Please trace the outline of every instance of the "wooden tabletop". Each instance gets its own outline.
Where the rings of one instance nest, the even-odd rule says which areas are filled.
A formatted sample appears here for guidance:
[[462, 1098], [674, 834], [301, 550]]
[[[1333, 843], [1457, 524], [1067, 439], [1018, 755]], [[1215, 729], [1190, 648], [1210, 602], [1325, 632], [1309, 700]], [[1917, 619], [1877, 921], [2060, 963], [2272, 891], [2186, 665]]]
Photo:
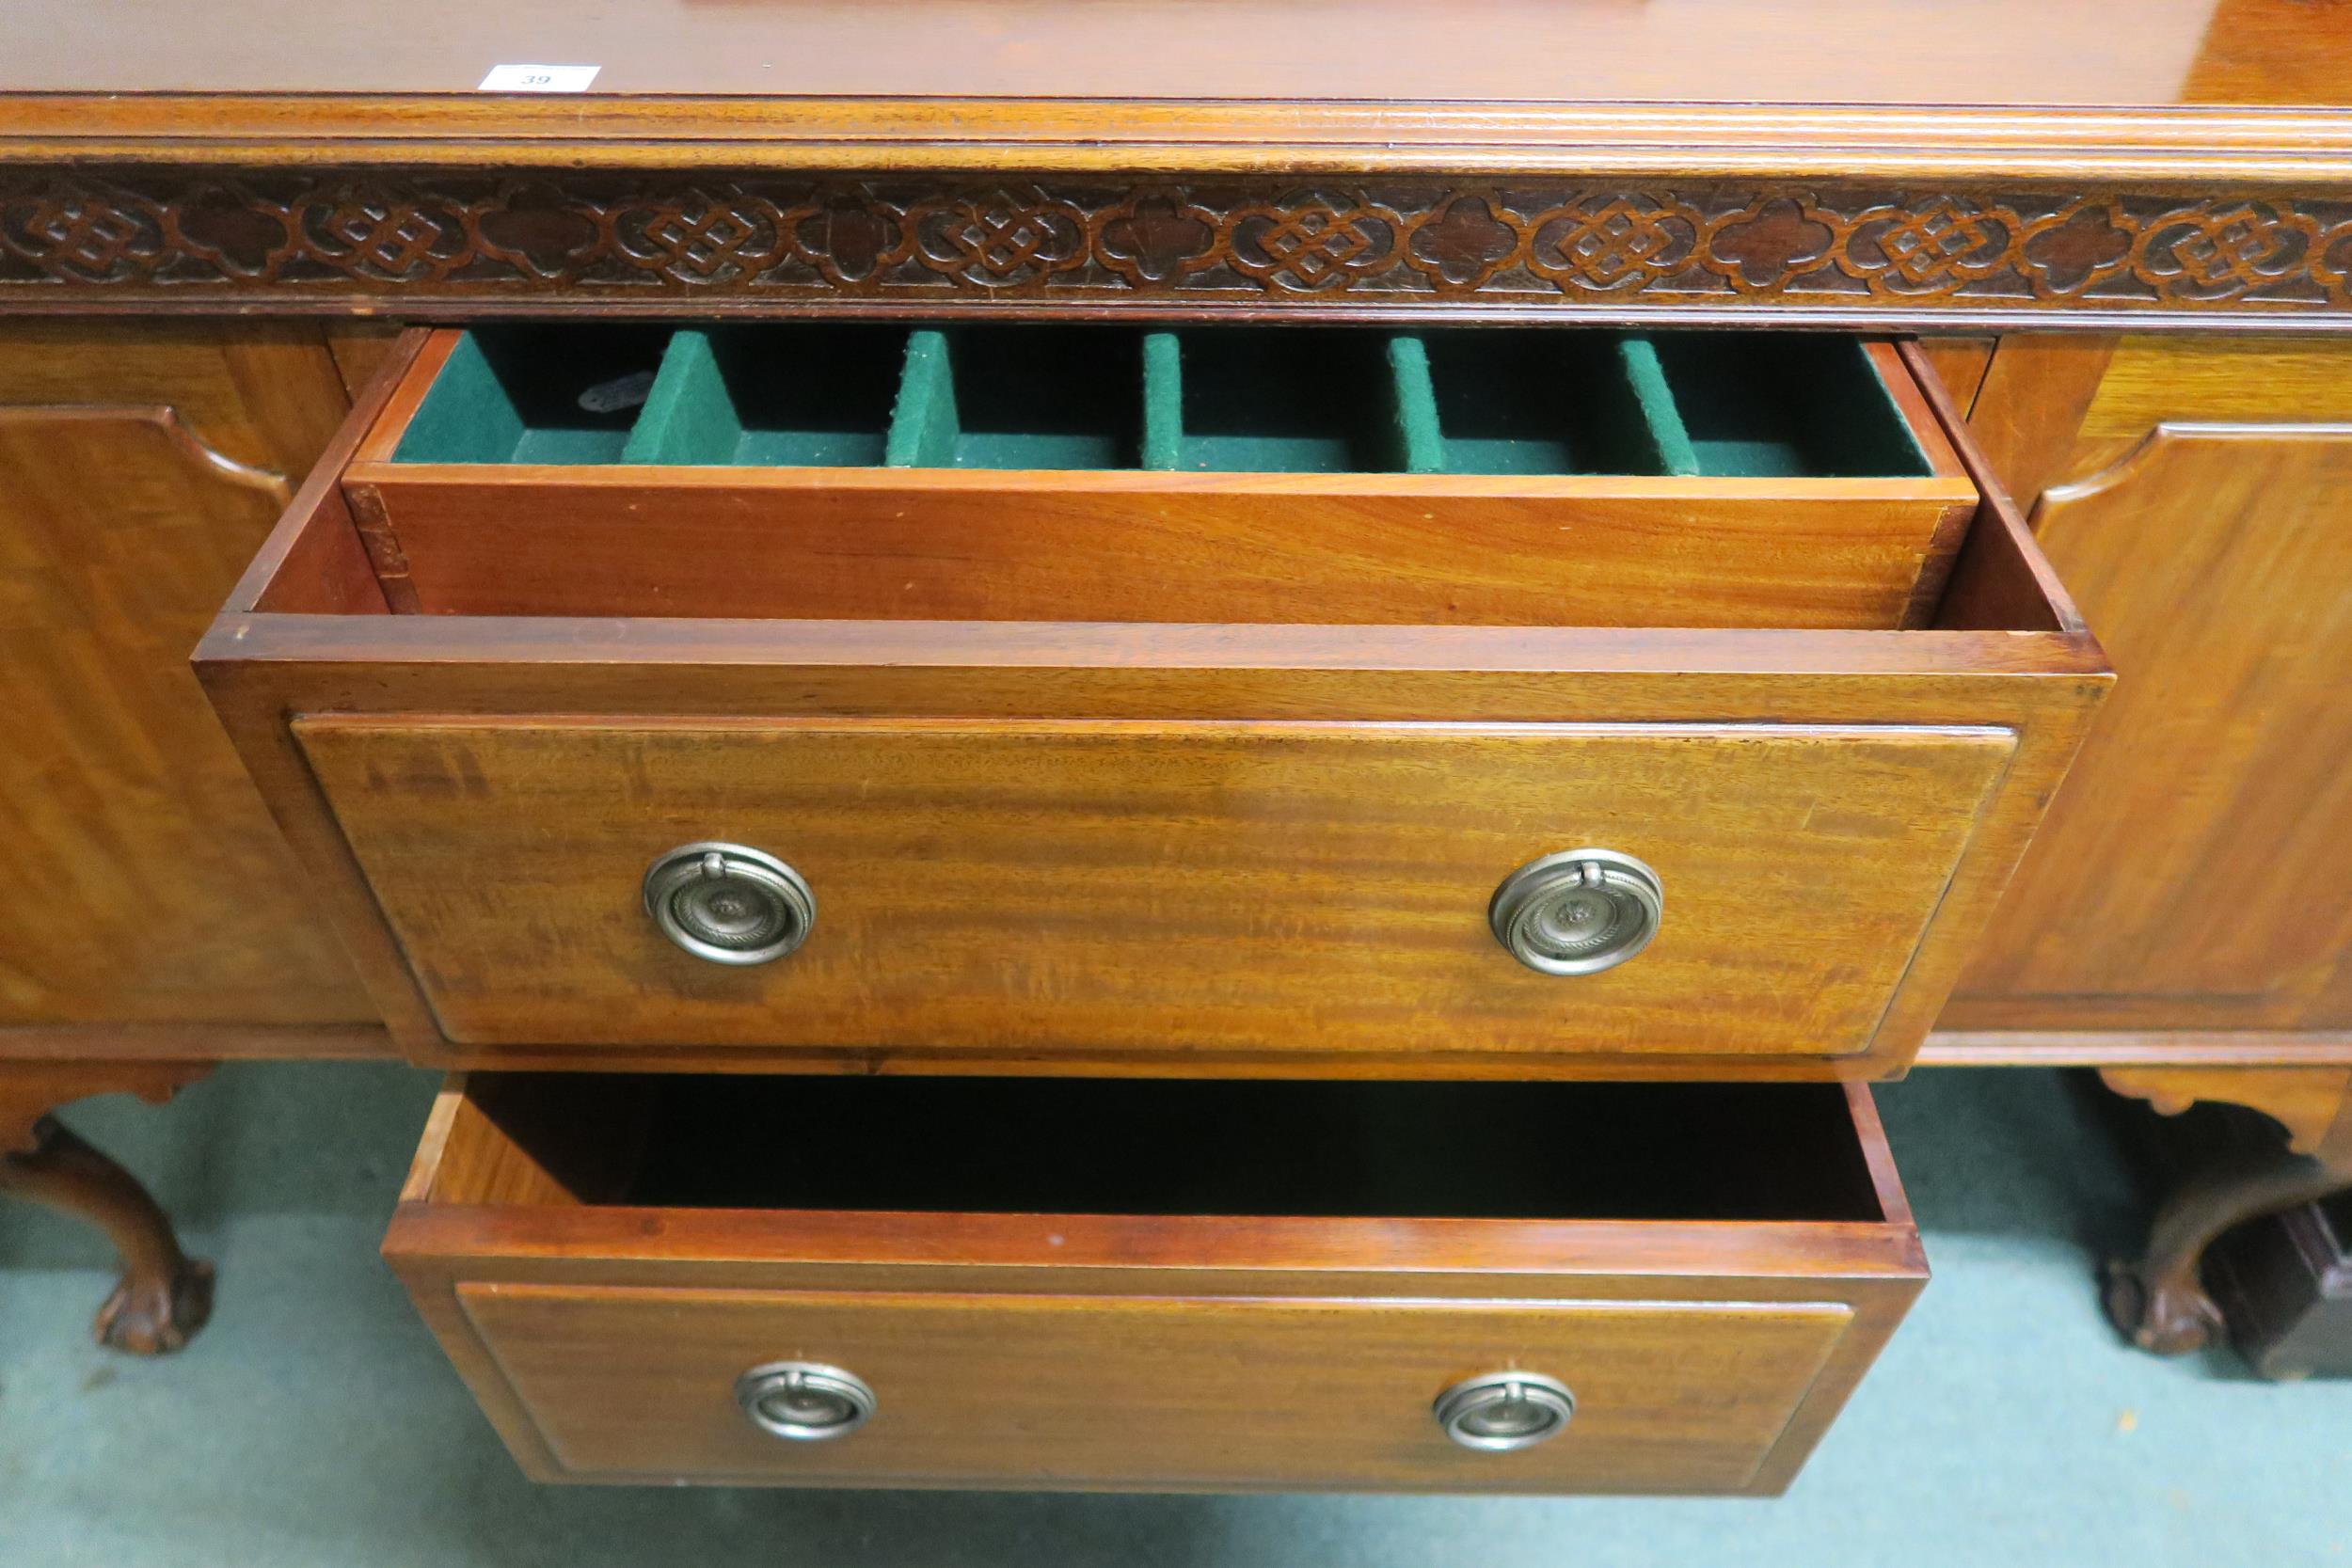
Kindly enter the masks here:
[[[2112, 0], [21, 0], [0, 17], [0, 90], [82, 93], [468, 93], [501, 62], [596, 64], [596, 92], [625, 95], [1052, 97], [1296, 100], [2163, 105], [2352, 103], [2352, 65], [2332, 7], [2236, 7], [2215, 0], [2134, 0], [2126, 20]], [[2299, 44], [2291, 75], [2248, 77], [2221, 57], [2266, 40], [2216, 27], [2217, 13], [2250, 11]]]
[[[1286, 145], [1295, 166], [1818, 173], [2351, 180], [2352, 84], [2352, 10], [2294, 0], [25, 0], [0, 9], [0, 159], [299, 162], [397, 150], [409, 164], [500, 164], [533, 149], [561, 163], [626, 166], [716, 157], [753, 166], [1264, 166]], [[494, 67], [513, 64], [595, 66], [585, 92], [535, 96], [478, 90]]]

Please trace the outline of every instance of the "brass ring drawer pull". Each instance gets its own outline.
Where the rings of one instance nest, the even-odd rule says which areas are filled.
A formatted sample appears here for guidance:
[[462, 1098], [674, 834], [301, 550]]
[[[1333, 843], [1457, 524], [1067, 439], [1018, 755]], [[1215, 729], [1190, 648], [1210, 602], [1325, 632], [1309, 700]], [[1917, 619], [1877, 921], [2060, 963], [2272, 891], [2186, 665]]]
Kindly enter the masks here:
[[763, 964], [791, 953], [807, 939], [816, 918], [816, 900], [807, 881], [787, 863], [761, 851], [735, 844], [706, 842], [682, 846], [660, 857], [646, 872], [643, 885], [644, 908], [666, 937], [686, 952], [713, 962], [737, 965]]
[[1565, 1428], [1574, 1413], [1575, 1402], [1569, 1387], [1555, 1379], [1533, 1373], [1512, 1371], [1492, 1373], [1468, 1379], [1445, 1390], [1433, 1404], [1433, 1415], [1449, 1438], [1465, 1448], [1501, 1451], [1527, 1448], [1549, 1439]]
[[1489, 905], [1489, 925], [1497, 940], [1523, 964], [1546, 974], [1567, 976], [1591, 974], [1621, 964], [1642, 951], [1656, 935], [1662, 921], [1662, 886], [1656, 871], [1636, 858], [1605, 848], [1582, 848], [1542, 857], [1514, 871], [1498, 888]]
[[813, 1362], [787, 1361], [755, 1367], [742, 1373], [735, 1385], [735, 1399], [749, 1420], [761, 1430], [778, 1437], [799, 1441], [822, 1441], [845, 1435], [865, 1423], [876, 1411], [878, 1401], [871, 1387], [859, 1377], [840, 1368]]

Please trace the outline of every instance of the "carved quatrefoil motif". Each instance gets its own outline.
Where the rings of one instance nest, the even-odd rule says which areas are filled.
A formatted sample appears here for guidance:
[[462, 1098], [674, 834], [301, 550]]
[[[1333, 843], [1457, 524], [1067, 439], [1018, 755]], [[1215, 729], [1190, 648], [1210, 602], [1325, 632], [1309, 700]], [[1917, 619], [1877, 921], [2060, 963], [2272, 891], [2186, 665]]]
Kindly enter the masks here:
[[2352, 314], [2352, 201], [2224, 196], [2199, 199], [2099, 192], [2024, 194], [1732, 182], [1645, 190], [1514, 181], [1300, 186], [1270, 180], [1019, 182], [530, 172], [501, 178], [445, 171], [203, 172], [0, 170], [0, 291], [166, 293], [187, 304], [248, 305], [258, 296], [335, 298], [395, 310], [405, 299], [494, 310], [515, 302], [588, 304], [625, 299], [648, 285], [745, 305], [844, 299], [953, 310], [962, 302], [1165, 295], [1197, 310], [1473, 300], [1516, 313], [1875, 310], [1890, 322], [1994, 310], [2004, 319], [2081, 309], [2181, 316], [2221, 307], [2292, 318]]

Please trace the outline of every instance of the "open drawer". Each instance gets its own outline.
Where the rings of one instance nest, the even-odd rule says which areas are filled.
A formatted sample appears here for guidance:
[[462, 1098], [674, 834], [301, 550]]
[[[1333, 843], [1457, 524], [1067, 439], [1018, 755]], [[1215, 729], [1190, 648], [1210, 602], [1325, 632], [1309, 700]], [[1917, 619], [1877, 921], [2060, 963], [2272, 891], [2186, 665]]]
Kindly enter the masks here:
[[[197, 657], [214, 700], [413, 1056], [451, 1065], [1469, 1076], [1875, 1076], [1908, 1062], [2066, 766], [2108, 675], [2100, 652], [1906, 350], [1851, 341], [1491, 333], [1493, 364], [1580, 365], [1556, 407], [1499, 413], [1462, 388], [1542, 401], [1543, 379], [1464, 381], [1462, 341], [1252, 329], [1293, 345], [1098, 331], [1136, 376], [1009, 434], [1002, 387], [980, 399], [983, 334], [896, 336], [878, 391], [842, 372], [840, 402], [881, 433], [818, 429], [736, 359], [776, 335], [636, 334], [651, 357], [560, 354], [564, 338], [412, 334], [234, 594]], [[1276, 363], [1318, 345], [1365, 363], [1333, 383], [1388, 410], [1315, 439], [1292, 400], [1194, 399], [1250, 355]], [[1156, 450], [1260, 470], [954, 467], [975, 461], [1109, 462], [1130, 437], [1071, 436], [1079, 410]], [[1545, 474], [1601, 451], [1700, 472]], [[1086, 330], [1003, 328], [1059, 365]], [[1388, 451], [1394, 471], [1309, 472], [1341, 451]]]
[[386, 1254], [519, 1462], [539, 1480], [1103, 1488], [1762, 1494], [1784, 1489], [1925, 1281], [1915, 1230], [1865, 1086], [1827, 1085], [1443, 1085], [479, 1074], [446, 1086], [387, 1239]]
[[343, 488], [396, 610], [485, 616], [641, 614], [743, 618], [1877, 627], [1920, 624], [1942, 588], [1978, 494], [1891, 346], [1843, 337], [1233, 328], [1149, 334], [1109, 327], [909, 329], [862, 325], [669, 329], [568, 325], [437, 333], [417, 356], [344, 472]]

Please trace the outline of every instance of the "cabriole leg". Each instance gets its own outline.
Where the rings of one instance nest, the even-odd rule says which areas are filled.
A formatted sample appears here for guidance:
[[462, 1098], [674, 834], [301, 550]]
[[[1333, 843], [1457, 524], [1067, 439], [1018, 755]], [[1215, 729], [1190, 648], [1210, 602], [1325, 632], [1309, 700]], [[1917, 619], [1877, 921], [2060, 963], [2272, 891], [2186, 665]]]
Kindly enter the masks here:
[[2235, 1225], [2352, 1189], [2352, 1075], [2340, 1069], [2107, 1069], [2102, 1076], [2116, 1092], [2145, 1100], [2161, 1114], [2177, 1115], [2198, 1101], [2244, 1104], [2270, 1116], [2287, 1130], [2279, 1147], [2234, 1150], [2196, 1171], [2161, 1205], [2141, 1257], [2109, 1262], [2106, 1288], [2106, 1308], [2118, 1328], [2143, 1349], [2167, 1356], [2196, 1352], [2220, 1336], [2224, 1317], [2201, 1283], [2201, 1266], [2207, 1246]]
[[100, 1342], [135, 1354], [158, 1354], [179, 1350], [203, 1325], [211, 1310], [214, 1274], [210, 1263], [185, 1256], [165, 1213], [138, 1181], [113, 1161], [46, 1113], [59, 1105], [95, 1094], [128, 1091], [157, 1102], [206, 1070], [208, 1064], [107, 1064], [84, 1067], [59, 1064], [0, 1064], [0, 1196], [26, 1199], [87, 1221], [99, 1228], [114, 1245], [123, 1264], [122, 1277], [98, 1312], [93, 1329]]

